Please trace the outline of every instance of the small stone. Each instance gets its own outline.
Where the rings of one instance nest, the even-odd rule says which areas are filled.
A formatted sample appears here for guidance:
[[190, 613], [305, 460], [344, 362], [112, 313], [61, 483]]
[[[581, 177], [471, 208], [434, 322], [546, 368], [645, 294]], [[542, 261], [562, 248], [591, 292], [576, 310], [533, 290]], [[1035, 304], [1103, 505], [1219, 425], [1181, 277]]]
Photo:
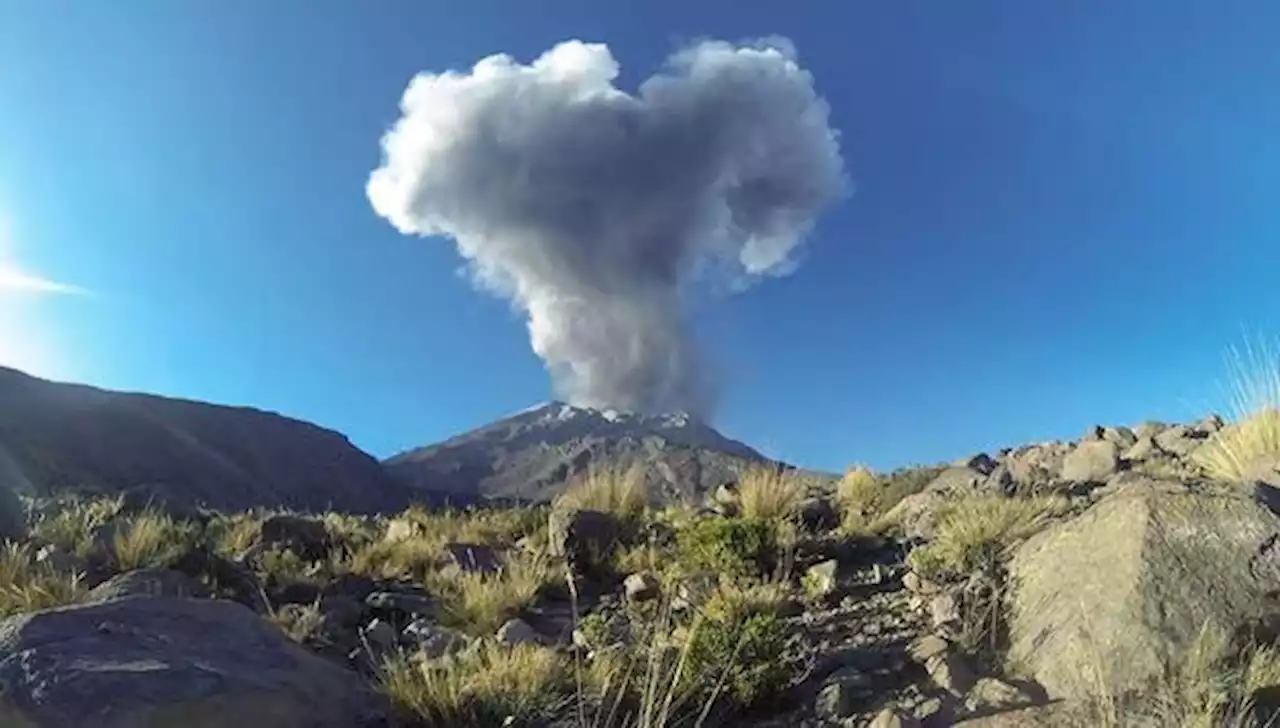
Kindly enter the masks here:
[[946, 653], [950, 647], [947, 640], [937, 635], [926, 635], [912, 643], [909, 648], [909, 655], [916, 661], [923, 665], [933, 658]]
[[88, 567], [87, 560], [76, 554], [68, 552], [54, 545], [50, 544], [42, 547], [37, 551], [34, 557], [35, 562], [46, 566], [56, 571], [64, 573], [77, 573], [84, 572]]
[[386, 542], [394, 542], [406, 540], [415, 537], [418, 533], [419, 528], [417, 524], [407, 519], [401, 518], [395, 518], [389, 521], [383, 540]]
[[624, 581], [625, 594], [629, 600], [640, 602], [652, 600], [658, 596], [660, 591], [660, 583], [654, 575], [646, 572], [630, 574]]
[[732, 481], [719, 485], [713, 492], [711, 498], [711, 503], [722, 504], [736, 504], [739, 499], [739, 492], [737, 483]]
[[373, 648], [385, 651], [393, 650], [397, 643], [397, 636], [395, 630], [389, 623], [375, 618], [368, 623], [361, 632], [362, 636]]
[[327, 557], [332, 547], [332, 539], [323, 521], [287, 514], [278, 514], [265, 518], [260, 527], [260, 543], [267, 548], [283, 548], [309, 561], [321, 560]]
[[800, 522], [803, 528], [810, 533], [819, 533], [832, 530], [840, 525], [840, 515], [827, 497], [809, 498], [801, 503], [798, 509]]
[[531, 626], [523, 620], [518, 618], [514, 618], [509, 620], [500, 627], [496, 634], [496, 638], [500, 643], [509, 645], [528, 644], [541, 644], [543, 640], [542, 636]]
[[896, 708], [885, 708], [878, 713], [868, 726], [868, 728], [921, 728], [921, 721], [914, 716]]
[[992, 473], [997, 466], [997, 462], [985, 452], [981, 452], [966, 458], [963, 458], [953, 463], [954, 467], [967, 468], [977, 472], [983, 475], [988, 475]]
[[937, 721], [938, 717], [943, 715], [946, 709], [946, 705], [940, 697], [930, 697], [921, 701], [914, 706], [912, 712], [914, 717], [922, 723], [932, 725]]
[[435, 608], [435, 601], [429, 597], [421, 595], [382, 591], [378, 591], [368, 595], [365, 600], [365, 605], [372, 609], [391, 611], [399, 611], [414, 616], [431, 614]]
[[826, 679], [818, 694], [815, 710], [821, 716], [832, 719], [846, 718], [854, 715], [857, 710], [874, 692], [872, 679], [860, 670], [849, 666], [838, 670]]
[[403, 630], [403, 636], [414, 645], [427, 659], [432, 659], [459, 651], [468, 644], [468, 639], [462, 633], [435, 624], [425, 619], [416, 619]]
[[806, 572], [805, 580], [806, 590], [813, 596], [825, 596], [831, 594], [836, 590], [838, 583], [839, 562], [834, 559], [830, 559], [811, 566]]
[[1033, 697], [1019, 688], [996, 678], [985, 677], [978, 680], [968, 692], [965, 702], [966, 709], [972, 712], [995, 712], [1033, 704], [1035, 701]]
[[927, 672], [938, 687], [949, 692], [956, 697], [963, 697], [973, 686], [975, 679], [972, 671], [960, 655], [954, 652], [947, 652], [930, 658], [925, 666]]
[[445, 549], [452, 564], [465, 573], [493, 574], [498, 572], [502, 565], [496, 551], [490, 547], [480, 544], [475, 544], [454, 542], [445, 545]]
[[953, 626], [961, 622], [961, 616], [959, 600], [952, 593], [942, 593], [929, 600], [929, 610], [931, 622], [935, 628]]
[[941, 589], [939, 585], [921, 576], [917, 573], [913, 571], [909, 571], [903, 577], [903, 586], [909, 591], [915, 594], [929, 595], [938, 593]]
[[1210, 414], [1196, 424], [1195, 429], [1208, 434], [1216, 433], [1225, 427], [1225, 422], [1223, 418], [1216, 414]]

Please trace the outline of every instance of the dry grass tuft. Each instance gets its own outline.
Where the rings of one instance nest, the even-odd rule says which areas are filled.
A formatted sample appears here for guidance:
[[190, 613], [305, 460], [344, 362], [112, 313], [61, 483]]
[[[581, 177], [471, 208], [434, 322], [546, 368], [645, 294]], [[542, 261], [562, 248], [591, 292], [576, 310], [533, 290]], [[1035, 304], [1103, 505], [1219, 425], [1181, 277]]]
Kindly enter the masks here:
[[428, 576], [428, 586], [441, 600], [438, 618], [441, 624], [479, 636], [491, 636], [505, 622], [533, 602], [540, 589], [562, 574], [544, 559], [531, 557], [508, 559], [498, 573], [488, 574], [447, 570], [434, 572]]
[[32, 534], [35, 540], [55, 546], [64, 551], [87, 558], [93, 549], [93, 536], [96, 530], [116, 517], [122, 507], [123, 497], [107, 498], [103, 497], [91, 499], [74, 499], [63, 505], [55, 515], [43, 519], [34, 525]]
[[116, 566], [121, 572], [144, 568], [164, 568], [171, 565], [191, 549], [199, 539], [199, 532], [195, 524], [175, 519], [158, 511], [149, 509], [123, 520], [112, 541], [112, 550]]
[[524, 725], [549, 716], [562, 706], [560, 695], [568, 674], [566, 661], [552, 649], [531, 645], [505, 646], [486, 640], [458, 654], [434, 660], [424, 660], [420, 656], [403, 654], [390, 659], [381, 667], [381, 689], [402, 712], [429, 725], [477, 728], [505, 725]]
[[740, 515], [744, 517], [772, 521], [786, 520], [795, 516], [806, 495], [808, 483], [797, 472], [770, 465], [751, 465], [739, 475], [738, 496]]
[[648, 494], [645, 468], [637, 463], [625, 468], [614, 466], [591, 466], [572, 483], [567, 489], [556, 498], [555, 505], [559, 507], [599, 511], [613, 515], [624, 523], [635, 522], [643, 517], [648, 506]]
[[979, 495], [943, 505], [937, 514], [937, 536], [928, 545], [914, 550], [909, 557], [913, 567], [926, 574], [961, 574], [981, 569], [994, 563], [1008, 546], [1030, 536], [1045, 526], [1051, 517], [1065, 513], [1070, 503], [1059, 497], [1012, 498], [992, 495]]
[[215, 552], [225, 557], [234, 559], [239, 557], [255, 544], [260, 534], [264, 516], [252, 513], [237, 513], [217, 520], [210, 524], [210, 539]]
[[1244, 480], [1251, 465], [1261, 457], [1280, 454], [1280, 353], [1265, 341], [1255, 347], [1246, 341], [1244, 348], [1232, 348], [1227, 355], [1233, 415], [1233, 422], [1192, 453], [1190, 458], [1210, 476], [1222, 480], [1236, 482]]
[[78, 574], [63, 574], [45, 565], [35, 564], [29, 544], [5, 543], [0, 548], [0, 617], [7, 617], [12, 615], [76, 603], [86, 593]]

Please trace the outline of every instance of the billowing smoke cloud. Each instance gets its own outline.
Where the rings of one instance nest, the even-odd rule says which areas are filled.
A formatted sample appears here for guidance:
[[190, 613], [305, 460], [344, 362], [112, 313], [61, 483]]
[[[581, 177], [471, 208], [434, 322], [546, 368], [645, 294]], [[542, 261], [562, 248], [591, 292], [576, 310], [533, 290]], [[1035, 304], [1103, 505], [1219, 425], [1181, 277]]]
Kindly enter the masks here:
[[382, 140], [384, 160], [368, 181], [367, 193], [374, 209], [404, 234], [452, 237], [480, 285], [507, 298], [527, 314], [533, 349], [545, 361], [560, 394], [574, 404], [639, 411], [683, 410], [705, 415], [712, 400], [686, 320], [684, 302], [689, 286], [727, 275], [737, 285], [794, 268], [794, 252], [824, 206], [840, 196], [846, 186], [836, 133], [828, 124], [828, 109], [787, 41], [773, 40], [746, 45], [704, 41], [671, 55], [663, 72], [645, 80], [633, 95], [613, 86], [620, 67], [605, 45], [570, 41], [557, 45], [527, 66], [503, 54], [482, 59], [468, 72], [421, 73], [410, 82], [401, 102], [402, 116]]

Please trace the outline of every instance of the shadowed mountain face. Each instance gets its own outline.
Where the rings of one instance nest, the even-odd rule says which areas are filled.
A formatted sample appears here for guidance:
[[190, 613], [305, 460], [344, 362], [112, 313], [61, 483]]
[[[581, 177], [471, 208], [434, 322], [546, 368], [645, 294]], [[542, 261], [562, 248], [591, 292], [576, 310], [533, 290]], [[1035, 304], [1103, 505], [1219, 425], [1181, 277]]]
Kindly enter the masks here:
[[638, 460], [646, 465], [652, 490], [664, 498], [690, 498], [735, 477], [743, 466], [768, 459], [743, 443], [728, 438], [686, 414], [642, 415], [576, 407], [553, 401], [444, 441], [396, 455], [383, 463], [391, 476], [412, 487], [446, 492], [462, 499], [479, 496], [543, 501], [564, 489], [570, 479], [593, 463], [626, 465]]
[[140, 488], [162, 499], [185, 503], [201, 503], [215, 508], [286, 507], [305, 510], [334, 509], [353, 512], [389, 511], [403, 508], [409, 500], [406, 489], [392, 481], [374, 459], [351, 444], [343, 435], [305, 422], [250, 408], [230, 407], [142, 394], [112, 392], [85, 386], [50, 382], [0, 367], [0, 484], [25, 493], [42, 494], [64, 489], [107, 493]]

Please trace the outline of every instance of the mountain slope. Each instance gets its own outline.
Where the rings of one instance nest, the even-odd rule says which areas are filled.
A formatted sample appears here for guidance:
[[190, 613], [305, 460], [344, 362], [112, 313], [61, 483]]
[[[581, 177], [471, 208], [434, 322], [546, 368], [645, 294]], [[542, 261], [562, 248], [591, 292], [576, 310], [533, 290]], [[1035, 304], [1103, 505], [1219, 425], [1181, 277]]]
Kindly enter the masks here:
[[768, 461], [759, 452], [682, 413], [652, 416], [575, 407], [559, 402], [546, 403], [439, 443], [398, 454], [383, 463], [395, 479], [414, 488], [447, 493], [464, 500], [478, 496], [546, 500], [563, 489], [569, 479], [592, 463], [628, 464], [639, 459], [648, 466], [651, 486], [667, 497], [691, 497], [730, 479], [746, 464]]
[[0, 368], [0, 485], [7, 484], [20, 492], [43, 493], [65, 488], [111, 492], [141, 487], [175, 502], [202, 503], [218, 508], [283, 507], [371, 512], [398, 509], [407, 504], [407, 491], [389, 478], [376, 460], [352, 445], [342, 434], [301, 421], [251, 408], [230, 407], [142, 394], [114, 392], [81, 385], [48, 382], [11, 369]]

